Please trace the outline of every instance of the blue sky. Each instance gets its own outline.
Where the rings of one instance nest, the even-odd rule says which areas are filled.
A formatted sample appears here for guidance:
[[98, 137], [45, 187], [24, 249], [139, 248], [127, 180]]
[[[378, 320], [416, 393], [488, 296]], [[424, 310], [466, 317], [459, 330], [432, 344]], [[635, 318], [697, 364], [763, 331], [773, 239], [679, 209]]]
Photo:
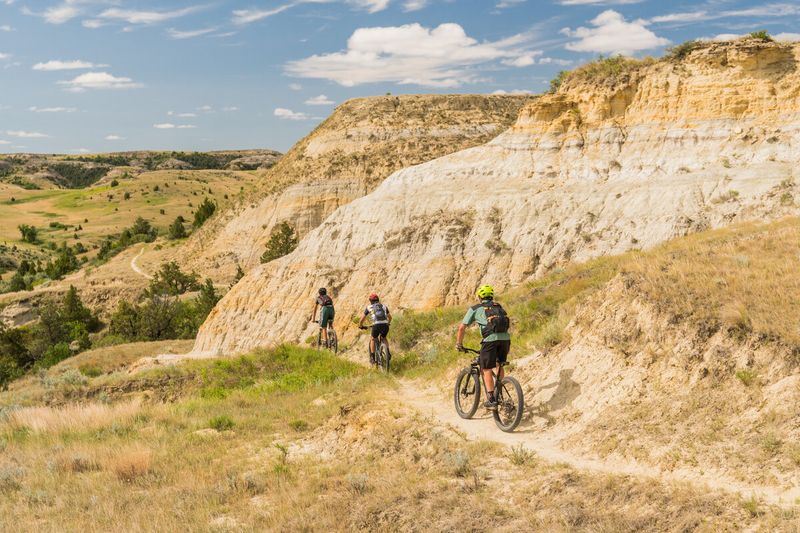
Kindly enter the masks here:
[[482, 93], [523, 91], [542, 92], [556, 73], [602, 54], [659, 55], [666, 46], [693, 38], [723, 38], [764, 28], [786, 40], [800, 39], [800, 3], [709, 0], [704, 2], [644, 0], [183, 0], [158, 2], [143, 0], [0, 0], [0, 152], [49, 152], [70, 153], [147, 149], [201, 150], [263, 147], [285, 150], [327, 116], [336, 104], [352, 97], [391, 93]]

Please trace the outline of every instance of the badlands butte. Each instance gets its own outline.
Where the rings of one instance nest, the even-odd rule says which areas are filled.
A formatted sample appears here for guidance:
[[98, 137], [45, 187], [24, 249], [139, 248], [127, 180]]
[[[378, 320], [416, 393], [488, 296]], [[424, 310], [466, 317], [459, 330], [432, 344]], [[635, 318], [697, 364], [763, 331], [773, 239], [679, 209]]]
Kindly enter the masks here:
[[[225, 248], [252, 262], [260, 250], [250, 231], [296, 214], [304, 237], [295, 251], [279, 260], [255, 267], [222, 299], [201, 328], [193, 352], [197, 355], [223, 355], [304, 338], [313, 332], [307, 325], [308, 301], [317, 286], [328, 286], [337, 297], [339, 317], [356, 312], [366, 293], [375, 289], [393, 308], [427, 309], [469, 301], [476, 286], [490, 280], [500, 291], [543, 275], [570, 262], [652, 247], [671, 238], [747, 220], [770, 220], [797, 213], [797, 206], [781, 195], [781, 187], [795, 182], [800, 104], [799, 46], [751, 39], [692, 47], [662, 61], [613, 61], [589, 66], [566, 77], [554, 93], [506, 104], [505, 110], [522, 105], [515, 122], [503, 132], [475, 122], [471, 139], [497, 132], [490, 141], [410, 166], [404, 165], [382, 181], [348, 182], [349, 172], [338, 173], [333, 163], [316, 183], [287, 189], [277, 204], [274, 197], [241, 212], [218, 230]], [[360, 159], [352, 150], [370, 146], [369, 134], [363, 127], [327, 132], [327, 123], [293, 149], [295, 159], [318, 159], [326, 153], [351, 152], [347, 162]], [[393, 98], [345, 104], [336, 114], [361, 105], [392, 106]], [[442, 97], [436, 100], [466, 105], [486, 100]], [[429, 131], [433, 138], [454, 130], [445, 127]], [[397, 162], [408, 156], [389, 152], [384, 157]], [[436, 106], [424, 115], [435, 118]]]

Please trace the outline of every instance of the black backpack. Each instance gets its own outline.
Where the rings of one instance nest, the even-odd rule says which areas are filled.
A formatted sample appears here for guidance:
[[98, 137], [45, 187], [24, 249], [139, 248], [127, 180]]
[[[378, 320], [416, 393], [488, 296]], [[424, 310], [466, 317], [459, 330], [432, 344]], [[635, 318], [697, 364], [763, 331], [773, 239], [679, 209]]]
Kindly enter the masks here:
[[386, 308], [382, 303], [377, 303], [372, 305], [372, 311], [374, 319], [377, 323], [379, 321], [382, 322], [387, 320]]
[[498, 303], [492, 301], [478, 304], [472, 309], [484, 308], [487, 321], [487, 325], [481, 327], [481, 333], [483, 339], [492, 334], [499, 333], [507, 333], [510, 326], [510, 318], [502, 306]]
[[319, 296], [320, 302], [323, 307], [329, 306], [333, 306], [333, 301], [331, 297], [329, 295], [325, 294], [326, 295], [321, 295]]

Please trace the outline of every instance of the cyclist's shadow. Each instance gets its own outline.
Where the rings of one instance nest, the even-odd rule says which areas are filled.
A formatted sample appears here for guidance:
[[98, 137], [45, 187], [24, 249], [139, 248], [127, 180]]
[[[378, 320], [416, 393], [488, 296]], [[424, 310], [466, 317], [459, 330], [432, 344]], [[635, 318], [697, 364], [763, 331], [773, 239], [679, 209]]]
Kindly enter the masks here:
[[534, 416], [544, 419], [548, 426], [555, 424], [556, 420], [550, 413], [568, 407], [581, 393], [581, 385], [571, 379], [575, 369], [561, 369], [558, 381], [544, 385], [540, 387], [531, 394], [534, 396], [543, 390], [554, 389], [550, 399], [531, 406], [528, 410], [528, 414], [525, 419], [529, 419]]

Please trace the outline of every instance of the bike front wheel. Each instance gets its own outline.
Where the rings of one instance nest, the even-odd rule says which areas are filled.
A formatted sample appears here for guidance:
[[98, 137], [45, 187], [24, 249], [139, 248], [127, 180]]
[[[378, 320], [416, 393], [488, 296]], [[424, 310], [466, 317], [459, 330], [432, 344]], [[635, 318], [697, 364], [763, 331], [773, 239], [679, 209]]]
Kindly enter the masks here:
[[497, 382], [496, 387], [497, 410], [493, 414], [496, 425], [504, 432], [512, 432], [520, 423], [523, 415], [524, 407], [524, 401], [522, 389], [519, 383], [515, 378], [507, 376]]
[[384, 372], [388, 372], [390, 367], [390, 360], [391, 356], [387, 345], [383, 342], [381, 342], [379, 352], [379, 356], [378, 358], [380, 367]]
[[462, 418], [470, 420], [479, 407], [481, 389], [478, 372], [472, 368], [463, 368], [456, 379], [454, 391], [454, 403], [457, 414]]
[[336, 332], [333, 330], [329, 330], [328, 333], [329, 348], [333, 351], [334, 354], [338, 354], [338, 338]]

